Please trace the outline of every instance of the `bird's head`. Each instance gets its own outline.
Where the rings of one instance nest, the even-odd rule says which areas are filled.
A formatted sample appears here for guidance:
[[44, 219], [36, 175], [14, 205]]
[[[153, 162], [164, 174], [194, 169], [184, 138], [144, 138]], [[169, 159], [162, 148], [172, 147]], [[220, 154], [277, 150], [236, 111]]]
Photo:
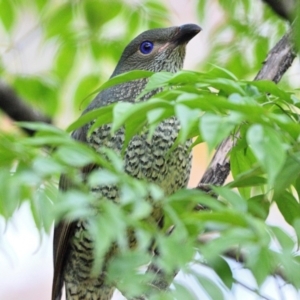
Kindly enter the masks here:
[[202, 30], [198, 25], [192, 24], [187, 24], [177, 27], [162, 28], [145, 31], [138, 36], [129, 43], [123, 52], [119, 62], [114, 71], [111, 77], [113, 77], [119, 74], [133, 70], [147, 70], [155, 72], [163, 71], [176, 72], [182, 68], [185, 55], [185, 48], [188, 42], [197, 34]]

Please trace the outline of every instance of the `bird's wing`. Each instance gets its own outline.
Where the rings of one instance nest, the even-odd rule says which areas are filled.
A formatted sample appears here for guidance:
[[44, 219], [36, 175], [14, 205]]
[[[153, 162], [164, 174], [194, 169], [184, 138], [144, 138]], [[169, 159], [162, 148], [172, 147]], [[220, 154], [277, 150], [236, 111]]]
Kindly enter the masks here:
[[[54, 271], [52, 287], [52, 300], [59, 300], [61, 299], [63, 284], [63, 275], [65, 264], [65, 260], [67, 256], [69, 249], [69, 243], [70, 239], [73, 235], [73, 232], [77, 222], [62, 221], [55, 225], [54, 231], [53, 246], [53, 251]], [[69, 189], [72, 185], [71, 181], [66, 175], [62, 174], [60, 178], [59, 185], [59, 189], [63, 191]], [[85, 128], [80, 128], [72, 133], [72, 137], [77, 140], [85, 142], [86, 131]]]
[[52, 300], [60, 300], [61, 298], [63, 283], [63, 274], [65, 263], [65, 259], [69, 250], [69, 241], [72, 235], [74, 228], [75, 222], [61, 222], [55, 227], [54, 234], [54, 272], [52, 288]]
[[[53, 249], [54, 271], [52, 287], [52, 300], [59, 300], [61, 299], [63, 284], [63, 274], [65, 265], [65, 261], [68, 254], [69, 248], [69, 243], [76, 225], [76, 222], [62, 221], [55, 226], [54, 232]], [[109, 101], [109, 94], [101, 95], [104, 93], [99, 93], [96, 97], [89, 107], [88, 107], [84, 113], [95, 108], [103, 106], [107, 102]], [[86, 143], [86, 136], [88, 129], [87, 125], [84, 126], [76, 130], [72, 133], [72, 138], [76, 140], [81, 142]], [[72, 182], [70, 180], [66, 175], [62, 174], [60, 178], [59, 187], [60, 190], [64, 191], [68, 189], [72, 186]], [[89, 174], [96, 166], [93, 164], [91, 164], [86, 166], [82, 169], [82, 173]]]
[[[52, 300], [59, 300], [61, 299], [63, 284], [63, 275], [65, 263], [65, 259], [69, 250], [69, 242], [76, 224], [77, 223], [73, 222], [62, 221], [56, 225], [54, 229], [53, 248], [54, 273], [53, 277], [52, 290]], [[66, 190], [71, 184], [69, 180], [66, 175], [61, 175], [59, 185], [60, 190]]]

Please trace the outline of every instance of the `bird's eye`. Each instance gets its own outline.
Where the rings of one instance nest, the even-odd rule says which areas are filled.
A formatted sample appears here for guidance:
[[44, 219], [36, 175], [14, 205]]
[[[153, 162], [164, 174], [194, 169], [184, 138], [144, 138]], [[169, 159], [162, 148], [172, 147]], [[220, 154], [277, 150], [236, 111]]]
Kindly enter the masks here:
[[151, 52], [153, 49], [153, 43], [149, 41], [145, 41], [140, 44], [140, 49], [141, 53], [146, 54], [152, 53]]

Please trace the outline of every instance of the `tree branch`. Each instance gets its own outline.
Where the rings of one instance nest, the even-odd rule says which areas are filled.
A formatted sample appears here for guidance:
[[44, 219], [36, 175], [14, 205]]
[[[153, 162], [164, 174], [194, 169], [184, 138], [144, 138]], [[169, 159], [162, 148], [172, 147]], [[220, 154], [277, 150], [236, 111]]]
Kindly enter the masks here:
[[[254, 80], [260, 80], [265, 79], [274, 81], [275, 83], [279, 82], [284, 74], [291, 65], [296, 55], [292, 44], [290, 40], [291, 38], [291, 32], [288, 32], [274, 47], [269, 53], [261, 68]], [[228, 154], [235, 145], [236, 141], [239, 136], [239, 131], [233, 136], [229, 137], [222, 142], [217, 149], [207, 169], [199, 183], [197, 188], [207, 192], [210, 190], [208, 185], [223, 185], [230, 171], [230, 159]], [[148, 268], [148, 271], [155, 270], [158, 276], [153, 283], [158, 290], [167, 290], [169, 286], [168, 282], [165, 277], [163, 271], [156, 267], [153, 261]], [[231, 249], [224, 253], [225, 256], [240, 261], [242, 263], [246, 261], [246, 256], [241, 254], [240, 249]], [[274, 273], [284, 279], [284, 273], [279, 269]], [[147, 298], [142, 297], [141, 297], [135, 299], [145, 299]], [[176, 276], [176, 272], [174, 272], [174, 277]]]
[[[290, 43], [291, 36], [291, 32], [287, 32], [269, 53], [261, 69], [255, 78], [255, 80], [263, 80], [261, 79], [271, 80], [278, 83], [284, 74], [291, 65], [296, 56], [291, 41]], [[215, 153], [210, 164], [199, 183], [197, 187], [202, 190], [207, 191], [207, 185], [223, 185], [230, 171], [230, 159], [228, 155], [231, 150], [234, 146], [239, 134], [238, 132], [234, 137], [230, 137], [226, 139], [220, 144]]]
[[[20, 121], [37, 122], [51, 123], [51, 119], [28, 105], [23, 101], [21, 99], [13, 90], [2, 82], [0, 82], [0, 108], [11, 118], [16, 121]], [[25, 128], [21, 128], [30, 135], [34, 135], [35, 131]]]

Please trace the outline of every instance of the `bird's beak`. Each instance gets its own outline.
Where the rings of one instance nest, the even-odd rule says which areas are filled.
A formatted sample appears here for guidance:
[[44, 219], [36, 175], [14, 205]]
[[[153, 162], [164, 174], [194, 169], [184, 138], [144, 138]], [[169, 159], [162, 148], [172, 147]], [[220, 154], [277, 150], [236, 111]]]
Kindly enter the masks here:
[[178, 28], [177, 32], [174, 37], [173, 36], [172, 42], [178, 45], [187, 44], [193, 37], [199, 33], [202, 29], [201, 27], [195, 24], [186, 24], [179, 27]]

